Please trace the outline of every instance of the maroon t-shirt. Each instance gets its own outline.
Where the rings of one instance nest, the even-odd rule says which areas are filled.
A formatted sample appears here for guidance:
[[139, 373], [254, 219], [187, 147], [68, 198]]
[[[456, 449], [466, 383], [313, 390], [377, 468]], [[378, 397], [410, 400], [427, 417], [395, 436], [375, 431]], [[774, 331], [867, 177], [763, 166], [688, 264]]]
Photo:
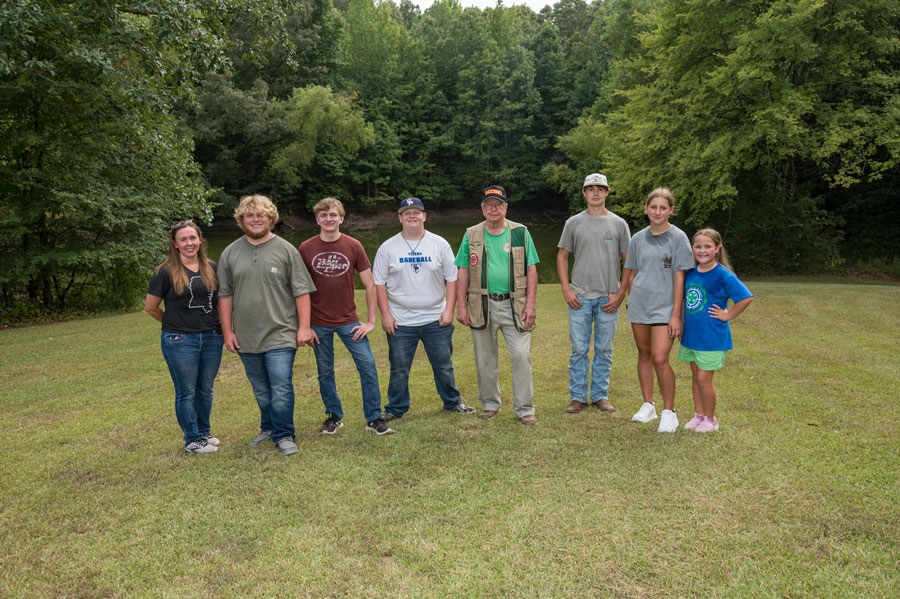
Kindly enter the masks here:
[[335, 242], [325, 242], [317, 235], [301, 243], [299, 251], [316, 287], [316, 291], [311, 294], [311, 325], [332, 327], [352, 324], [358, 320], [354, 298], [354, 270], [361, 272], [371, 268], [370, 262], [360, 242], [344, 233]]

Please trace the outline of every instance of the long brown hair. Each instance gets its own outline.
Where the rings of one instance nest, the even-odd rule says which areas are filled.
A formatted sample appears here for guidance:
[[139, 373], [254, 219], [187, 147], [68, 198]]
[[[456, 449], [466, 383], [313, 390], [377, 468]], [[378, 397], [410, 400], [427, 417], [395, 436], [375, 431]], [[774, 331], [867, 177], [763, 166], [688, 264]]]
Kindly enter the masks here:
[[731, 264], [723, 244], [721, 235], [715, 230], [711, 228], [703, 228], [694, 233], [692, 238], [692, 242], [695, 241], [698, 236], [705, 236], [712, 240], [719, 248], [715, 256], [717, 262], [729, 270], [733, 272], [733, 268]]
[[200, 239], [200, 247], [198, 251], [199, 273], [204, 284], [209, 291], [217, 290], [217, 282], [216, 275], [208, 259], [206, 249], [206, 243], [199, 226], [191, 220], [185, 220], [173, 225], [170, 231], [170, 241], [166, 260], [156, 267], [155, 274], [164, 267], [168, 268], [176, 294], [181, 295], [189, 285], [188, 275], [182, 263], [180, 253], [175, 247], [175, 239], [178, 231], [188, 227], [193, 228]]

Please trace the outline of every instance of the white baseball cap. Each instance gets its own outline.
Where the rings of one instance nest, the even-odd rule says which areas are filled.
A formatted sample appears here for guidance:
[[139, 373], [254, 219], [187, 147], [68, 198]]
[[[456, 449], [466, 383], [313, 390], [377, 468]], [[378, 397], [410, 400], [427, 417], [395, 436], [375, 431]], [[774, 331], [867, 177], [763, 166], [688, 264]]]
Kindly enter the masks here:
[[590, 185], [595, 185], [605, 187], [608, 189], [609, 187], [606, 176], [602, 174], [598, 173], [592, 173], [586, 177], [584, 181], [583, 188], [584, 188]]

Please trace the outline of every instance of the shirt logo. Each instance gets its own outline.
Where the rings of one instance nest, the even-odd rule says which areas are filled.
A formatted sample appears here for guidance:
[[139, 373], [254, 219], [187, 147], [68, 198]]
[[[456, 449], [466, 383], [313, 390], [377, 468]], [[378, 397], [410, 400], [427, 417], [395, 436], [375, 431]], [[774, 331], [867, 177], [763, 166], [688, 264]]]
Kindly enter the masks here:
[[278, 267], [273, 266], [270, 268], [270, 272], [273, 274], [277, 274], [278, 272]]
[[692, 314], [697, 313], [703, 310], [707, 304], [705, 289], [698, 283], [690, 283], [685, 290], [685, 307], [687, 312]]
[[663, 268], [666, 269], [671, 269], [673, 260], [671, 256], [667, 256], [663, 258]]
[[339, 252], [331, 251], [317, 253], [310, 261], [311, 270], [318, 275], [326, 277], [340, 277], [349, 271], [351, 267], [350, 258]]
[[614, 238], [610, 231], [606, 231], [606, 232], [602, 237], [601, 239], [606, 242], [609, 243], [615, 240], [614, 239]]
[[509, 242], [506, 243], [505, 242], [503, 248], [506, 253], [509, 253], [510, 251], [510, 247], [511, 247]]

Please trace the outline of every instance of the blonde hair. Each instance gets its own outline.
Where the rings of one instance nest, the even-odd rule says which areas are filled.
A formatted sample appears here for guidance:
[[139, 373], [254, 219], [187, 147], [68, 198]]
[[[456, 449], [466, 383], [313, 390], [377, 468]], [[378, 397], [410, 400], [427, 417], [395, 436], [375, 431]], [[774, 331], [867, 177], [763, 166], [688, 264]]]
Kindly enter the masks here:
[[279, 216], [277, 208], [274, 204], [268, 197], [257, 194], [242, 197], [239, 204], [235, 210], [234, 217], [240, 228], [244, 230], [243, 216], [252, 208], [256, 213], [271, 217], [273, 227], [279, 220]]
[[715, 258], [717, 262], [729, 270], [733, 271], [733, 269], [723, 244], [721, 235], [715, 230], [711, 228], [703, 228], [694, 233], [692, 239], [692, 243], [696, 241], [697, 237], [702, 236], [708, 237], [719, 248], [715, 255]]
[[321, 212], [329, 210], [333, 208], [338, 212], [341, 217], [345, 216], [345, 211], [342, 202], [336, 198], [328, 197], [319, 201], [313, 208], [313, 212], [316, 216]]
[[199, 272], [205, 287], [210, 291], [217, 289], [217, 278], [207, 256], [206, 243], [199, 226], [191, 220], [185, 220], [173, 225], [170, 232], [170, 242], [166, 260], [157, 266], [154, 273], [158, 273], [165, 266], [169, 271], [176, 295], [182, 295], [189, 286], [188, 276], [181, 259], [180, 253], [175, 246], [176, 234], [183, 229], [189, 227], [195, 230], [201, 242], [198, 252]]
[[645, 201], [645, 207], [650, 203], [653, 198], [657, 197], [661, 197], [666, 200], [670, 208], [673, 208], [675, 204], [675, 199], [670, 189], [666, 187], [659, 187], [649, 193]]

